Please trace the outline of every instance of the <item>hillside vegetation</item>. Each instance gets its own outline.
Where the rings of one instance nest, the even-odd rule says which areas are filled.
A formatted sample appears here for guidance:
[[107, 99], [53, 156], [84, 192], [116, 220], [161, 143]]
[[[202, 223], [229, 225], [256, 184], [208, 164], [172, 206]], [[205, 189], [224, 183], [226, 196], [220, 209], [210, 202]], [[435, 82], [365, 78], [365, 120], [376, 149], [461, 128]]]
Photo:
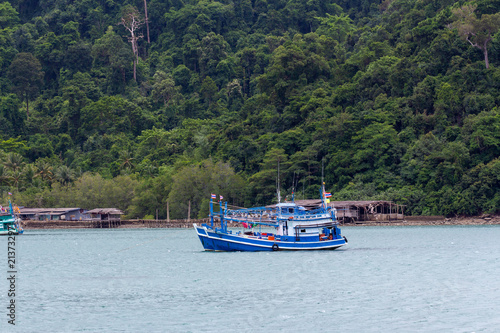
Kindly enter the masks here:
[[165, 218], [168, 200], [172, 218], [186, 217], [189, 200], [193, 217], [205, 217], [211, 192], [223, 195], [231, 204], [246, 206], [274, 203], [279, 163], [281, 193], [290, 197], [294, 187], [296, 198], [318, 198], [322, 175], [335, 200], [386, 199], [405, 205], [407, 214], [471, 215], [500, 212], [500, 0], [461, 1], [441, 0], [387, 0], [381, 1], [337, 0], [237, 0], [233, 1], [181, 0], [104, 1], [92, 0], [14, 0], [0, 3], [0, 183], [4, 203], [10, 191], [16, 204], [34, 207], [74, 206], [83, 208], [114, 207], [124, 209], [129, 217], [154, 216], [158, 208], [159, 218]]

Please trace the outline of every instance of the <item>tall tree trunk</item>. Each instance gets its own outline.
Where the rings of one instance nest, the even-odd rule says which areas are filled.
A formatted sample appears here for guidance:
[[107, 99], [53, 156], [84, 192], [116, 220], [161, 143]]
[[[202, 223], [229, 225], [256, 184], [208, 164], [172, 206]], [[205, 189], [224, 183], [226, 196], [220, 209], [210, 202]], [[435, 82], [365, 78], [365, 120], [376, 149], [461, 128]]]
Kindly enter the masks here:
[[148, 1], [144, 0], [145, 15], [145, 19], [147, 31], [147, 39], [148, 43], [150, 43], [150, 39], [149, 26], [148, 16], [147, 7], [147, 2]]
[[485, 61], [486, 69], [490, 68], [489, 67], [488, 53], [487, 48], [487, 41], [486, 43], [485, 41], [483, 50]]
[[134, 81], [138, 81], [136, 79], [136, 67], [137, 61], [138, 60], [134, 59], [133, 64], [133, 75]]
[[26, 97], [26, 106], [27, 120], [29, 120], [29, 99], [27, 95]]

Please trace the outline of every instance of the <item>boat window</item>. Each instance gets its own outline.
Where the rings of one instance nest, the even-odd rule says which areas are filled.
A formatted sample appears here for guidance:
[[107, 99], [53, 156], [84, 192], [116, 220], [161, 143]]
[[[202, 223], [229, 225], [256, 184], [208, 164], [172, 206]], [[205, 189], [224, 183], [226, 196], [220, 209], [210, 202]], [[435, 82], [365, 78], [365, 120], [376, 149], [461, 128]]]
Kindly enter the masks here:
[[303, 233], [305, 233], [307, 231], [304, 229], [299, 230]]
[[294, 213], [294, 209], [293, 208], [289, 208], [289, 213], [293, 214]]

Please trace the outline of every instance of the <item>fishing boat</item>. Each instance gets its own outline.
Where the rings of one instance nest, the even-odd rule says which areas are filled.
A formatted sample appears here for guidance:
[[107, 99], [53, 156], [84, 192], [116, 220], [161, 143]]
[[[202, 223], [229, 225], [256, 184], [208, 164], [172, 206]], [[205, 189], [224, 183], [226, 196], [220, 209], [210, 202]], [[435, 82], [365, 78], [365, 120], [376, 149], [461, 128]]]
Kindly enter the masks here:
[[[324, 184], [321, 189], [321, 201], [319, 206], [314, 207], [306, 206], [294, 201], [281, 203], [278, 196], [278, 204], [263, 207], [230, 209], [226, 202], [216, 201], [216, 195], [212, 194], [210, 202], [210, 224], [193, 225], [200, 240], [205, 250], [210, 251], [270, 251], [293, 250], [333, 250], [346, 245], [347, 239], [341, 235], [341, 231], [337, 224], [335, 208], [327, 206], [328, 198], [331, 194], [324, 191]], [[227, 226], [228, 222], [236, 222], [251, 230], [229, 230]], [[275, 232], [263, 232], [261, 228], [269, 229]], [[219, 205], [219, 211], [214, 210], [215, 205]], [[216, 227], [217, 223], [221, 227]]]
[[[20, 225], [20, 220], [16, 217], [13, 209], [12, 204], [9, 199], [10, 212], [3, 209], [0, 213], [0, 235], [17, 235], [23, 233], [23, 229]], [[16, 207], [17, 211], [19, 209]]]

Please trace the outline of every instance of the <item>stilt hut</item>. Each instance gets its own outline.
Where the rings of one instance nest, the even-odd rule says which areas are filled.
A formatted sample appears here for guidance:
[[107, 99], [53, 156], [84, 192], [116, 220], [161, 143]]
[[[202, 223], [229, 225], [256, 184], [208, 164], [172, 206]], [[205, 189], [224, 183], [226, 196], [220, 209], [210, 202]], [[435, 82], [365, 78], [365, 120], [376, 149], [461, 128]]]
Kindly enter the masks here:
[[121, 215], [125, 214], [120, 210], [115, 208], [96, 208], [86, 212], [91, 215], [91, 219], [95, 221], [119, 221], [121, 217]]
[[388, 201], [379, 200], [377, 201], [333, 201], [329, 203], [329, 207], [334, 207], [337, 211], [337, 219], [345, 223], [363, 221], [374, 221], [381, 222], [400, 221], [404, 219], [404, 206]]

